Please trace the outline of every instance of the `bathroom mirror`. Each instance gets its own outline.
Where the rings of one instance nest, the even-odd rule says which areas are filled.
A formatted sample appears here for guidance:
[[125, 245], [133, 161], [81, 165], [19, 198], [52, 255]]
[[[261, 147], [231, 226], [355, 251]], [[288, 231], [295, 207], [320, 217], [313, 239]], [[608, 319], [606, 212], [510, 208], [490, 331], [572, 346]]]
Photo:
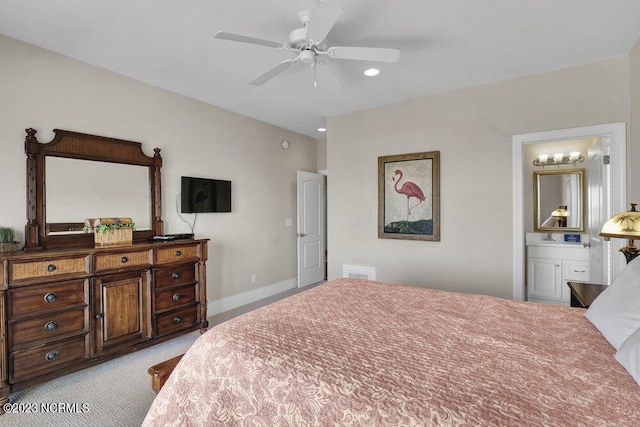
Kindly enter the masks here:
[[534, 171], [534, 218], [535, 232], [566, 232], [570, 231], [579, 232], [585, 232], [585, 211], [586, 207], [585, 188], [585, 169], [561, 169], [557, 170]]

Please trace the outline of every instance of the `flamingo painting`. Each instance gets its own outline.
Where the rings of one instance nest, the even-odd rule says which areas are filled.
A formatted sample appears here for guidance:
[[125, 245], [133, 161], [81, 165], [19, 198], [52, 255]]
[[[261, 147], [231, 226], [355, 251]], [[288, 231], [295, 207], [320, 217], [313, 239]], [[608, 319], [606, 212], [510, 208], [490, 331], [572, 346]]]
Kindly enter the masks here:
[[[421, 203], [425, 201], [425, 197], [423, 191], [418, 185], [411, 181], [407, 181], [399, 188], [400, 181], [403, 177], [403, 172], [397, 168], [394, 173], [393, 178], [392, 178], [395, 183], [394, 188], [396, 192], [400, 194], [404, 194], [407, 198], [407, 224], [412, 210]], [[410, 207], [410, 198], [413, 197], [418, 199], [417, 203]], [[399, 176], [396, 181], [396, 175], [400, 175]]]

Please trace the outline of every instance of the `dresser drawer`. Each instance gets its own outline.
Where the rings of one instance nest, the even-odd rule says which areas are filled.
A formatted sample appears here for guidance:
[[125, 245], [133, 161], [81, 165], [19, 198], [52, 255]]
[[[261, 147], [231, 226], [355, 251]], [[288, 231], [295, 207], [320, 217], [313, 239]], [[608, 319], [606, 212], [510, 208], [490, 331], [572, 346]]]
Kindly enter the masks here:
[[114, 253], [99, 253], [95, 255], [95, 270], [99, 272], [107, 270], [117, 270], [127, 268], [140, 266], [145, 267], [151, 264], [151, 250], [145, 250], [143, 251], [122, 252]]
[[57, 339], [62, 336], [75, 333], [80, 334], [88, 332], [88, 319], [87, 308], [75, 309], [48, 314], [10, 323], [9, 332], [9, 345], [11, 350], [18, 346], [25, 345], [42, 341], [48, 341]]
[[10, 382], [16, 382], [42, 375], [58, 371], [66, 366], [71, 366], [89, 359], [87, 341], [89, 336], [87, 335], [64, 340], [23, 350], [14, 351], [10, 353], [9, 360], [9, 364]]
[[157, 293], [155, 297], [155, 311], [158, 312], [180, 307], [195, 301], [196, 292], [195, 291], [195, 285], [190, 285], [190, 286], [173, 289]]
[[164, 335], [184, 329], [195, 325], [199, 322], [198, 313], [198, 304], [193, 305], [193, 306], [155, 316], [155, 328], [156, 336]]
[[43, 278], [52, 277], [56, 277], [64, 275], [85, 275], [89, 273], [89, 255], [80, 255], [80, 256], [64, 258], [42, 260], [36, 261], [10, 261], [8, 270], [9, 284], [25, 282], [42, 281]]
[[168, 248], [164, 248], [156, 249], [156, 261], [158, 264], [174, 262], [179, 262], [187, 260], [191, 258], [197, 258], [199, 257], [197, 244], [192, 244], [190, 245], [179, 246], [175, 246]]
[[196, 281], [196, 264], [188, 264], [174, 267], [159, 268], [154, 270], [154, 281], [155, 287], [171, 286], [173, 285], [188, 284]]
[[84, 303], [88, 305], [88, 279], [45, 285], [24, 287], [8, 290], [9, 299], [8, 308], [10, 317], [33, 313], [39, 313], [43, 311], [59, 310], [71, 305]]

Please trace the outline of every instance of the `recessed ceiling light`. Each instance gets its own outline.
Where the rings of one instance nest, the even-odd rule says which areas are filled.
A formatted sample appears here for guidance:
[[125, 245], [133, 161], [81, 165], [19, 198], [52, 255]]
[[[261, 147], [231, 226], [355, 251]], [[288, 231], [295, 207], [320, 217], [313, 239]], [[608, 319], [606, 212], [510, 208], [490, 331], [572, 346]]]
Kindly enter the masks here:
[[366, 76], [377, 76], [380, 72], [380, 70], [375, 68], [372, 68], [365, 70], [364, 73]]
[[325, 128], [321, 127], [316, 130], [319, 132], [325, 132], [328, 130]]

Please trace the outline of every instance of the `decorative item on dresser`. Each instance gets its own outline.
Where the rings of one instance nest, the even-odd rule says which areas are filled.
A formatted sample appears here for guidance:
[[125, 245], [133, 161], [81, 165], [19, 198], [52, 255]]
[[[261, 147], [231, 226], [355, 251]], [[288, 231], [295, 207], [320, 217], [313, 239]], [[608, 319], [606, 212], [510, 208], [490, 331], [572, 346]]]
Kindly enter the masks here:
[[[157, 148], [153, 157], [144, 156], [140, 143], [58, 130], [53, 141], [47, 144], [37, 143], [34, 129], [27, 129], [26, 147], [27, 157], [27, 218], [25, 251], [0, 253], [0, 345], [0, 408], [11, 392], [114, 358], [198, 329], [204, 332], [208, 325], [206, 318], [206, 268], [208, 239], [198, 239], [157, 242], [148, 241], [153, 235], [162, 234], [160, 172], [162, 160]], [[147, 229], [133, 231], [132, 244], [107, 247], [94, 245], [94, 235], [82, 233], [85, 218], [93, 216], [77, 211], [78, 217], [62, 223], [49, 222], [45, 206], [59, 195], [47, 193], [45, 185], [46, 164], [54, 157], [105, 162], [114, 167], [128, 165], [146, 168], [148, 172], [143, 174], [149, 197]], [[80, 199], [87, 195], [77, 194]]]
[[7, 227], [0, 227], [0, 253], [5, 252], [9, 252], [18, 250], [20, 246], [18, 242], [15, 241], [15, 233], [13, 228]]

